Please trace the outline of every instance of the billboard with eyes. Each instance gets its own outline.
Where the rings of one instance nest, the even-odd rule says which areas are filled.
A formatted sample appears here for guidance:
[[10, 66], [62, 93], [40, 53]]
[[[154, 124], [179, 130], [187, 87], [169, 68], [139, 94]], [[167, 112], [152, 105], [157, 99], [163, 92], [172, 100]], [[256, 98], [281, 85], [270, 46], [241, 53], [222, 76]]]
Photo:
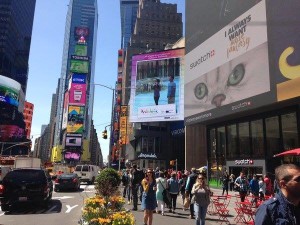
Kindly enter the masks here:
[[[221, 3], [226, 1], [213, 1], [216, 5], [220, 4], [220, 9], [215, 11], [215, 15], [209, 15], [218, 20], [224, 17], [222, 21], [223, 25], [209, 27], [209, 29], [204, 27], [210, 24], [209, 17], [203, 18], [199, 27], [203, 26], [204, 35], [199, 34], [202, 41], [197, 47], [191, 34], [187, 38], [187, 44], [193, 42], [196, 47], [188, 49], [186, 56], [184, 96], [185, 120], [186, 125], [205, 121], [231, 114], [259, 107], [273, 101], [272, 86], [270, 79], [268, 49], [266, 9], [266, 2], [262, 1], [255, 3], [248, 4], [240, 3], [233, 9], [238, 10], [230, 16], [225, 16], [221, 12], [225, 12]], [[203, 5], [212, 3], [201, 1], [203, 11], [207, 10]], [[188, 6], [192, 7], [191, 3], [187, 3]], [[228, 0], [231, 4], [233, 0]], [[227, 24], [223, 23], [227, 20]]]

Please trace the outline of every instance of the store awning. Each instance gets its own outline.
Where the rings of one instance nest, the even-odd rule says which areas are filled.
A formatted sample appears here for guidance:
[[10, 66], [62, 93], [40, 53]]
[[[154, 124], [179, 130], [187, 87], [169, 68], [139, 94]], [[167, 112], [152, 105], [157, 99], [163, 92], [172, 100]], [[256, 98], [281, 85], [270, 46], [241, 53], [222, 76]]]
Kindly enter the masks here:
[[272, 157], [287, 156], [296, 156], [300, 155], [300, 148], [296, 148], [298, 149], [289, 150], [275, 155]]

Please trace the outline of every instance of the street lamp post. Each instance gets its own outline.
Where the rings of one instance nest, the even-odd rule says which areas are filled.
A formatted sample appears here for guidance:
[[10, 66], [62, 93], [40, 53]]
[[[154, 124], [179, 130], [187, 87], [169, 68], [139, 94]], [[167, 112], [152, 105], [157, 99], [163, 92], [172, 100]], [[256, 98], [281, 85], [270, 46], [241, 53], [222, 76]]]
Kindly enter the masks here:
[[110, 167], [110, 162], [111, 160], [110, 161], [111, 157], [110, 159], [112, 152], [112, 143], [113, 145], [112, 140], [113, 140], [112, 135], [113, 126], [114, 110], [114, 105], [115, 93], [115, 89], [105, 85], [96, 83], [93, 83], [93, 85], [98, 86], [100, 86], [108, 89], [112, 91], [112, 103], [111, 118], [110, 133], [109, 150], [109, 154], [108, 167]]

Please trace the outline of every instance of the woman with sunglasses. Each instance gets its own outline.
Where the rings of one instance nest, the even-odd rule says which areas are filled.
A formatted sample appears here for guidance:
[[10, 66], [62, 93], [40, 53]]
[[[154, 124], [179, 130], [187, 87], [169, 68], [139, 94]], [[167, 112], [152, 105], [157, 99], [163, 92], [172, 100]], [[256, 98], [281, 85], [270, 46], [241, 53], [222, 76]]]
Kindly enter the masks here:
[[153, 217], [153, 212], [156, 208], [157, 207], [156, 198], [156, 186], [155, 175], [152, 169], [148, 169], [146, 175], [146, 176], [142, 181], [143, 191], [144, 189], [142, 196], [142, 210], [144, 210], [144, 225], [152, 225]]
[[195, 200], [194, 207], [196, 221], [196, 225], [205, 225], [205, 219], [208, 206], [210, 203], [210, 190], [206, 183], [206, 179], [205, 179], [204, 175], [200, 174], [197, 179], [195, 184], [194, 184], [191, 192], [194, 196]]

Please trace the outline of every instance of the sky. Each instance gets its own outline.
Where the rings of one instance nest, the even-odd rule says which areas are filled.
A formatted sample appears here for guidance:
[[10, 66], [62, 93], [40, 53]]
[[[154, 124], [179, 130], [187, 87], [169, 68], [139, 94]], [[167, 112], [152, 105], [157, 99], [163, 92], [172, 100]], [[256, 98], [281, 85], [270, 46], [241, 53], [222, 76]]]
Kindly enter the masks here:
[[[36, 4], [32, 35], [29, 63], [29, 72], [27, 88], [26, 100], [34, 104], [33, 120], [31, 132], [33, 144], [35, 139], [41, 135], [41, 126], [45, 124], [49, 124], [51, 107], [52, 96], [56, 91], [58, 80], [61, 73], [62, 57], [65, 27], [65, 22], [69, 0], [37, 0]], [[98, 36], [97, 41], [95, 78], [94, 83], [108, 86], [113, 88], [117, 78], [117, 61], [118, 57], [117, 53], [121, 46], [120, 4], [118, 0], [98, 0]], [[110, 124], [111, 118], [112, 91], [106, 88], [96, 85], [95, 92], [93, 119], [102, 151], [104, 161], [107, 161], [107, 157], [109, 152], [109, 139], [102, 139], [102, 132], [106, 126]], [[184, 10], [185, 0], [161, 0], [162, 3], [169, 3], [178, 4], [177, 12], [184, 14]]]

